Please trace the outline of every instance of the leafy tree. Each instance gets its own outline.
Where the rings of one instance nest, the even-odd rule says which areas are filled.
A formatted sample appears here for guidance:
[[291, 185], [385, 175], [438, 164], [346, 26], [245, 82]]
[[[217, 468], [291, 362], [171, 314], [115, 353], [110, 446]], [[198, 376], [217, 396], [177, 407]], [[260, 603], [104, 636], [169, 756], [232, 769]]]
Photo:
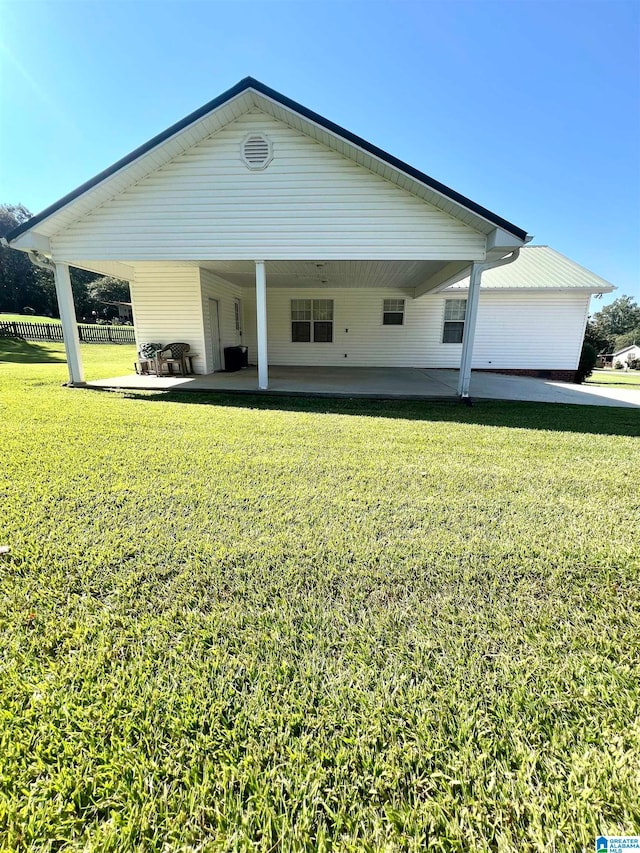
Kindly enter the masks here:
[[595, 348], [587, 342], [583, 343], [578, 368], [576, 372], [575, 383], [580, 384], [591, 375], [596, 364], [597, 360], [597, 356]]
[[106, 303], [121, 302], [130, 302], [130, 291], [128, 282], [116, 278], [111, 276], [104, 276], [94, 280], [89, 286], [89, 292], [92, 298], [100, 307], [100, 313], [112, 316], [118, 313], [117, 307]]
[[640, 325], [630, 331], [622, 335], [617, 336], [615, 339], [614, 352], [632, 345], [636, 343], [640, 345]]
[[592, 317], [588, 317], [585, 333], [584, 342], [589, 344], [595, 349], [597, 353], [610, 352], [612, 349], [610, 337], [603, 332], [600, 326], [595, 323]]
[[[34, 266], [26, 254], [0, 245], [0, 311], [21, 313], [25, 307], [29, 307], [39, 314], [52, 314], [56, 312], [55, 290], [52, 277], [46, 271]], [[31, 213], [22, 205], [13, 205], [5, 204], [0, 206], [0, 237], [5, 237], [10, 231], [31, 217]]]
[[[36, 314], [59, 316], [53, 273], [32, 264], [26, 253], [0, 245], [0, 311], [22, 313], [26, 307], [33, 309]], [[93, 309], [98, 311], [104, 307], [92, 296], [89, 286], [99, 277], [97, 274], [71, 267], [70, 275], [77, 317], [90, 316]], [[31, 217], [29, 210], [23, 205], [2, 204], [0, 208], [0, 238], [4, 236]]]
[[631, 296], [623, 295], [610, 304], [604, 307], [590, 318], [586, 330], [585, 339], [597, 348], [598, 352], [604, 349], [611, 351], [617, 346], [617, 339], [621, 336], [625, 335], [640, 326], [640, 307]]
[[80, 320], [91, 317], [92, 311], [98, 312], [102, 306], [94, 299], [91, 293], [90, 288], [93, 282], [98, 278], [97, 274], [74, 267], [70, 267], [70, 276], [77, 318]]

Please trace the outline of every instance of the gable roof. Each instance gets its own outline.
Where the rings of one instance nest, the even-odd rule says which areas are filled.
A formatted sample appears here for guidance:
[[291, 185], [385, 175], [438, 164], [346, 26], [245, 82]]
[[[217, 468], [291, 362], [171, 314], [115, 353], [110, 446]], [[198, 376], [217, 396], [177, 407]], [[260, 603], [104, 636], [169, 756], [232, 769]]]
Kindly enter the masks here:
[[637, 349], [640, 350], [640, 343], [634, 343], [627, 346], [613, 353], [613, 357], [623, 354], [631, 350]]
[[[234, 86], [153, 138], [9, 233], [6, 238], [10, 242], [27, 232], [36, 229], [46, 236], [56, 233], [89, 211], [156, 169], [198, 141], [198, 136], [212, 134], [252, 106], [273, 107], [276, 118], [278, 109], [285, 111], [285, 117], [293, 115], [302, 120], [301, 128], [307, 132], [315, 127], [316, 138], [357, 161], [452, 214], [467, 212], [470, 224], [487, 233], [495, 226], [523, 241], [527, 239], [527, 232], [457, 192], [354, 134], [250, 77], [246, 77]], [[244, 96], [253, 96], [250, 101]]]
[[[528, 245], [521, 248], [518, 259], [509, 264], [484, 271], [481, 280], [481, 289], [502, 290], [510, 289], [527, 290], [580, 290], [592, 293], [608, 293], [616, 289], [614, 285], [550, 247], [543, 245]], [[446, 290], [468, 289], [469, 284], [469, 276], [450, 286]]]

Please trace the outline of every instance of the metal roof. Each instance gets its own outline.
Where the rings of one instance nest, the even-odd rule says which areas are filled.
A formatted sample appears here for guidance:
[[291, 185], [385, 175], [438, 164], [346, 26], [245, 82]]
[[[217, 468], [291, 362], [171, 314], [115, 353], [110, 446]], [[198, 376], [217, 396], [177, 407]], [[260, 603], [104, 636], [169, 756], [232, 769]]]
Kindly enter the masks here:
[[[295, 114], [303, 119], [306, 132], [315, 127], [321, 140], [333, 147], [336, 139], [343, 141], [346, 156], [363, 152], [368, 155], [373, 169], [445, 210], [453, 211], [453, 205], [465, 210], [478, 221], [479, 230], [487, 231], [482, 222], [501, 228], [524, 242], [527, 232], [464, 196], [345, 129], [250, 77], [246, 77], [230, 89], [161, 133], [6, 235], [9, 243], [25, 232], [36, 230], [49, 237], [132, 183], [137, 181], [195, 143], [197, 136], [210, 135], [252, 105], [270, 108], [277, 116], [277, 107], [288, 115]], [[36, 228], [75, 202], [73, 209], [41, 229]], [[353, 158], [360, 161], [361, 155]]]
[[[481, 289], [560, 290], [584, 290], [594, 293], [610, 292], [616, 289], [611, 283], [548, 246], [540, 245], [529, 245], [521, 248], [519, 258], [512, 263], [482, 272]], [[469, 287], [469, 276], [448, 287], [446, 291], [465, 289]]]

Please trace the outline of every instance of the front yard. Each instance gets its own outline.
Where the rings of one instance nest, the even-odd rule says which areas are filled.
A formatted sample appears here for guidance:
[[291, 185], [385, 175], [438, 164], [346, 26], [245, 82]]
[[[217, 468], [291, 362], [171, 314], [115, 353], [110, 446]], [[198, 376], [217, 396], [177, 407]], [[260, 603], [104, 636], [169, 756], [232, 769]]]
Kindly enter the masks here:
[[[60, 345], [0, 343], [1, 544], [12, 548], [0, 561], [0, 847], [4, 851], [372, 851], [591, 851], [596, 835], [640, 831], [640, 747], [638, 415], [636, 410], [526, 404], [385, 402], [101, 393], [60, 387], [67, 374]], [[88, 379], [130, 373], [134, 347], [83, 346]]]
[[606, 369], [595, 369], [592, 374], [585, 382], [589, 385], [612, 386], [640, 388], [640, 371], [633, 371], [625, 372], [624, 370]]

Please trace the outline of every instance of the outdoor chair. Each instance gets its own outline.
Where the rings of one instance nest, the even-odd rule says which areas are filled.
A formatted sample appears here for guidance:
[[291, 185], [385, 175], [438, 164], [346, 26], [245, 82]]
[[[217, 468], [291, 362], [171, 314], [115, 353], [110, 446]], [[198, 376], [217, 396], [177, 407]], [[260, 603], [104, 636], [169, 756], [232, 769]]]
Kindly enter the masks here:
[[168, 375], [174, 375], [174, 368], [178, 368], [181, 375], [185, 376], [193, 373], [192, 364], [193, 353], [190, 353], [190, 344], [182, 342], [176, 342], [167, 345], [156, 354], [157, 375], [161, 376], [166, 365]]
[[163, 349], [162, 344], [158, 343], [145, 343], [140, 346], [138, 353], [138, 359], [135, 364], [135, 370], [137, 374], [142, 375], [157, 374], [157, 353]]

